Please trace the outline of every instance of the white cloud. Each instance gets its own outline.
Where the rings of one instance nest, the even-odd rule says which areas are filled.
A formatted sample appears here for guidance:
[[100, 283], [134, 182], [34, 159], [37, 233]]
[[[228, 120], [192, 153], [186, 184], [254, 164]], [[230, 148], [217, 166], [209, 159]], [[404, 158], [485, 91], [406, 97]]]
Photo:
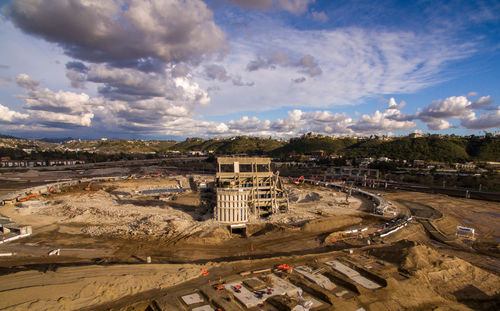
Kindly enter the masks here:
[[310, 4], [316, 1], [314, 0], [278, 0], [279, 5], [285, 10], [295, 14], [299, 14], [305, 12]]
[[493, 110], [498, 109], [490, 106], [493, 104], [494, 100], [488, 95], [489, 96], [483, 96], [473, 102], [472, 103], [470, 106], [472, 109], [482, 109]]
[[461, 119], [461, 125], [468, 129], [483, 129], [500, 128], [500, 108], [490, 113], [481, 114], [478, 118], [474, 112], [471, 112]]
[[10, 110], [9, 108], [5, 106], [0, 104], [0, 122], [5, 123], [17, 123], [21, 122], [25, 120], [29, 117], [29, 115]]
[[325, 12], [321, 11], [317, 11], [313, 10], [311, 12], [311, 16], [313, 20], [321, 22], [325, 22], [328, 21], [328, 17]]
[[[438, 100], [433, 102], [428, 106], [424, 107], [421, 111], [413, 115], [404, 117], [411, 119], [419, 119], [426, 123], [429, 129], [434, 130], [443, 130], [452, 127], [452, 124], [446, 119], [461, 119], [461, 125], [469, 129], [480, 129], [497, 127], [497, 115], [498, 107], [491, 106], [494, 101], [489, 95], [487, 96], [483, 96], [471, 103], [466, 96], [453, 96], [449, 97], [444, 100]], [[488, 114], [484, 114], [477, 118], [474, 109], [495, 110], [494, 112]]]
[[315, 0], [224, 0], [230, 3], [237, 5], [245, 9], [253, 9], [268, 10], [272, 8], [284, 10], [294, 14], [304, 13], [307, 9], [310, 4], [315, 2]]
[[444, 100], [440, 100], [432, 102], [429, 106], [427, 106], [418, 114], [418, 118], [426, 122], [430, 122], [436, 119], [457, 118], [463, 116], [468, 113], [468, 109], [471, 104], [469, 100], [464, 96], [451, 96]]
[[452, 125], [451, 123], [446, 120], [442, 119], [435, 119], [437, 120], [433, 120], [427, 123], [428, 128], [431, 130], [442, 130], [450, 128]]
[[[364, 98], [378, 96], [382, 94], [412, 93], [447, 79], [443, 72], [449, 62], [469, 56], [474, 52], [471, 45], [450, 42], [440, 34], [419, 34], [400, 31], [390, 32], [377, 29], [339, 28], [331, 30], [298, 30], [285, 27], [265, 19], [248, 22], [249, 28], [245, 35], [231, 38], [231, 53], [220, 63], [230, 72], [241, 72], [242, 68], [247, 68], [244, 78], [255, 82], [255, 86], [250, 90], [223, 88], [213, 96], [213, 102], [217, 103], [218, 108], [228, 112], [244, 111], [251, 107], [256, 110], [290, 107], [333, 107], [339, 105], [353, 105], [362, 102]], [[289, 83], [293, 76], [297, 77], [297, 71], [303, 71], [315, 79], [297, 80], [303, 83]], [[317, 66], [299, 67], [300, 61], [305, 56], [311, 56]], [[201, 111], [209, 115], [214, 114], [214, 108]], [[304, 64], [314, 64], [305, 57]]]

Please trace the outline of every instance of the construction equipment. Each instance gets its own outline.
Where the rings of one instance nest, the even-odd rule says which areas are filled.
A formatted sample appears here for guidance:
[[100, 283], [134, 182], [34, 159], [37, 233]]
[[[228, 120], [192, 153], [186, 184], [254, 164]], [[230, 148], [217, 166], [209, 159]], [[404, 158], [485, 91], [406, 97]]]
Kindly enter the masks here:
[[304, 176], [300, 176], [295, 182], [295, 184], [299, 185], [300, 183], [304, 183], [305, 179]]
[[276, 266], [276, 269], [284, 272], [290, 273], [294, 270], [293, 269], [292, 267], [287, 265], [288, 264], [281, 264]]
[[208, 270], [207, 272], [204, 268], [201, 269], [202, 275], [203, 276], [208, 276], [209, 274]]
[[234, 287], [233, 285], [233, 289], [236, 293], [240, 293], [241, 291], [242, 286], [240, 285], [235, 285]]
[[38, 194], [36, 193], [27, 193], [27, 196], [24, 198], [16, 198], [17, 202], [25, 202], [29, 200], [33, 197], [34, 197], [38, 198]]
[[92, 181], [90, 181], [86, 187], [85, 186], [84, 190], [89, 191], [91, 190]]

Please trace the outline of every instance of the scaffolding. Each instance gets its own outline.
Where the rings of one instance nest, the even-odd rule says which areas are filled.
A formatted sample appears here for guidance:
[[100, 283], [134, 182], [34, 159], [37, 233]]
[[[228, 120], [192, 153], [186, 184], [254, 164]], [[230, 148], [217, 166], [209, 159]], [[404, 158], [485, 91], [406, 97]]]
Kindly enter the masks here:
[[[271, 169], [271, 162], [270, 158], [251, 157], [217, 157], [218, 169], [216, 175], [216, 182], [217, 192], [221, 194], [227, 194], [226, 190], [245, 192], [246, 196], [230, 196], [236, 200], [246, 199], [245, 205], [240, 202], [234, 202], [229, 205], [237, 207], [248, 206], [251, 212], [259, 216], [265, 214], [283, 212], [288, 211], [288, 198], [278, 174], [274, 174]], [[214, 214], [217, 220], [222, 221], [216, 216], [221, 214], [221, 204], [228, 205], [219, 201], [223, 198], [218, 195], [217, 198], [217, 205]], [[235, 222], [237, 219], [230, 219], [223, 222]], [[227, 195], [224, 199], [227, 201]]]

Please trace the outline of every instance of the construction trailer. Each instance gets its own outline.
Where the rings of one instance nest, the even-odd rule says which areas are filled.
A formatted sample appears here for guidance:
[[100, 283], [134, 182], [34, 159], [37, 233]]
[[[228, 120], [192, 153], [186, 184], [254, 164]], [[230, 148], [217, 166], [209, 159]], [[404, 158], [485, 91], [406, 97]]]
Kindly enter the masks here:
[[214, 212], [215, 219], [221, 222], [228, 223], [244, 223], [248, 221], [248, 215], [253, 214], [259, 216], [288, 211], [288, 197], [278, 174], [274, 174], [271, 169], [271, 158], [249, 157], [219, 157], [217, 160], [218, 168], [215, 181], [217, 202]]

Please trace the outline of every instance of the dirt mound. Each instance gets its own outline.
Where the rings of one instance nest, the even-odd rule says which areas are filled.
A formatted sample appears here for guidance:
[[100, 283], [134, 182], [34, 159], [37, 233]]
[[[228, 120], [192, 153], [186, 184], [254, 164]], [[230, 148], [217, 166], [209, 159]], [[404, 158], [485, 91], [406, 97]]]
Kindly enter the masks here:
[[322, 196], [319, 193], [315, 192], [309, 192], [304, 198], [297, 202], [300, 203], [306, 203], [313, 202], [321, 200]]
[[441, 256], [438, 252], [431, 248], [423, 245], [419, 245], [410, 248], [406, 257], [402, 265], [405, 270], [410, 271], [418, 270], [426, 268], [437, 265], [441, 258]]
[[346, 227], [361, 223], [363, 219], [359, 217], [349, 216], [340, 215], [338, 216], [330, 217], [322, 219], [318, 219], [307, 222], [302, 228], [303, 231], [310, 232], [319, 232], [334, 231], [342, 229]]
[[221, 243], [231, 238], [231, 234], [227, 228], [220, 226], [212, 230], [207, 230], [198, 235], [194, 235], [188, 238], [183, 241], [184, 243], [195, 244], [211, 244], [216, 245]]
[[397, 242], [387, 246], [370, 249], [367, 253], [370, 255], [381, 259], [394, 264], [400, 266], [405, 262], [408, 252], [408, 249], [416, 245], [415, 242], [406, 240], [401, 240]]
[[473, 304], [480, 309], [487, 308], [494, 304], [500, 294], [500, 277], [494, 274], [473, 265], [466, 261], [459, 258], [442, 255], [436, 250], [430, 247], [423, 245], [418, 245], [409, 249], [407, 257], [401, 267], [418, 279], [426, 284], [445, 299], [462, 301]]

